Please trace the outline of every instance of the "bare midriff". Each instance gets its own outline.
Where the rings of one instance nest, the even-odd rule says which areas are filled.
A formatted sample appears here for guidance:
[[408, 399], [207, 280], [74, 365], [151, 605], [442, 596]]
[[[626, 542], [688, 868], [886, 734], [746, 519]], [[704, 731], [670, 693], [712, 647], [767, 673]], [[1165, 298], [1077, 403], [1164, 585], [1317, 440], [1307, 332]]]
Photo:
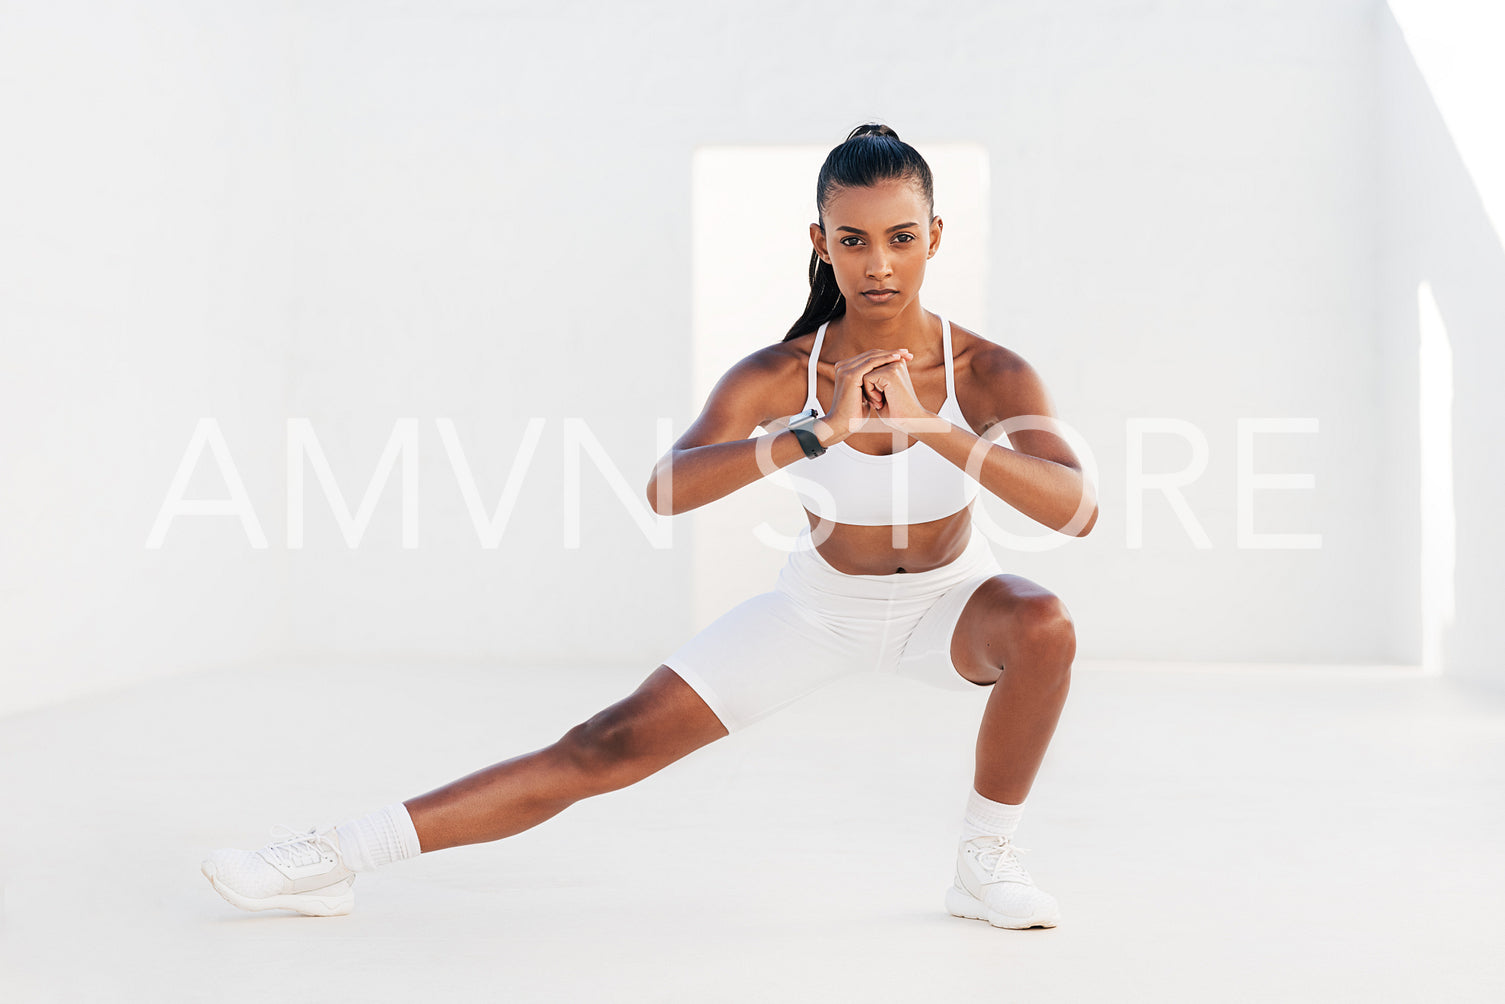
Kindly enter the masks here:
[[[895, 527], [829, 523], [829, 534], [815, 547], [821, 557], [835, 569], [846, 574], [881, 575], [927, 571], [947, 564], [961, 555], [970, 538], [970, 506], [952, 515], [928, 522], [907, 525], [906, 546], [894, 547]], [[806, 510], [812, 533], [819, 540], [823, 521]]]

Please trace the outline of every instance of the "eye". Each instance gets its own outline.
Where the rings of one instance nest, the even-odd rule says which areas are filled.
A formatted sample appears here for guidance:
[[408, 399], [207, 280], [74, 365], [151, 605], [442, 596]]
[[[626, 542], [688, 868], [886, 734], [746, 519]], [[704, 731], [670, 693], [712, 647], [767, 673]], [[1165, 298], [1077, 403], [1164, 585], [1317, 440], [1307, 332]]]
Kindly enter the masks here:
[[839, 242], [845, 246], [856, 246], [847, 242], [851, 241], [857, 241], [861, 239], [855, 236], [848, 236]]
[[907, 243], [912, 242], [916, 239], [913, 234], [905, 233], [896, 235], [896, 240], [899, 238], [904, 238], [903, 242]]

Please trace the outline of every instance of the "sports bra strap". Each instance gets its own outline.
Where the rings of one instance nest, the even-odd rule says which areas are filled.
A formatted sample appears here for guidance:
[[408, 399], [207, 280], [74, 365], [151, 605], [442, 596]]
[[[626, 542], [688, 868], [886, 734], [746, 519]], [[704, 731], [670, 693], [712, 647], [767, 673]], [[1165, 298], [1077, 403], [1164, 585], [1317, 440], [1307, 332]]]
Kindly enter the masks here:
[[954, 379], [954, 369], [952, 351], [951, 327], [948, 320], [942, 317], [943, 331], [943, 347], [945, 363], [945, 378], [948, 401], [955, 401], [956, 393]]
[[817, 382], [817, 363], [823, 342], [824, 335], [828, 322], [824, 322], [818, 330], [811, 350], [808, 368], [808, 381], [807, 398], [805, 403], [806, 409], [814, 409], [816, 414], [819, 415], [819, 405], [816, 392]]

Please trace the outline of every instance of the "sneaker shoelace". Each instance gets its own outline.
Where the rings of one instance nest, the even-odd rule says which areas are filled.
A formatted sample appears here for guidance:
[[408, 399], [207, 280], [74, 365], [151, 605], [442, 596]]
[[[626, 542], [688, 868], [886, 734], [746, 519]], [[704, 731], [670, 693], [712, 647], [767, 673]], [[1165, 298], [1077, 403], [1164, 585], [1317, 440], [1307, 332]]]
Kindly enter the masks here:
[[996, 837], [980, 849], [978, 856], [979, 863], [986, 868], [990, 868], [993, 881], [1004, 880], [1020, 882], [1027, 885], [1034, 885], [1032, 880], [1017, 857], [1018, 853], [1027, 851], [1029, 849], [1015, 846], [1009, 837]]
[[323, 844], [333, 851], [337, 861], [342, 860], [338, 846], [325, 834], [318, 833], [315, 827], [301, 833], [283, 824], [276, 824], [273, 831], [274, 841], [261, 850], [276, 862], [289, 868], [311, 864], [321, 859], [322, 853], [319, 845]]

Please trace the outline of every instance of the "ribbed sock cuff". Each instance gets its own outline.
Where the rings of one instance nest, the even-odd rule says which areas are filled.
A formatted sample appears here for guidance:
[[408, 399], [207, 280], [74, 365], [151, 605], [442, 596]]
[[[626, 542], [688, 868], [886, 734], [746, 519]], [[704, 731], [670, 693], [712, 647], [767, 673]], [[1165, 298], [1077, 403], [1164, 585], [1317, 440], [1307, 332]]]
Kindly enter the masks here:
[[398, 859], [406, 859], [418, 856], [421, 852], [420, 842], [410, 814], [403, 803], [398, 802], [388, 807], [387, 811], [391, 817], [399, 838], [401, 849]]
[[418, 856], [421, 850], [417, 834], [409, 814], [402, 803], [395, 803], [364, 816], [340, 824], [335, 830], [345, 865], [354, 871], [369, 871], [392, 862]]
[[1011, 837], [1018, 827], [1024, 808], [1024, 803], [1013, 805], [990, 800], [973, 790], [967, 803], [962, 828], [964, 841], [981, 836], [994, 836]]

